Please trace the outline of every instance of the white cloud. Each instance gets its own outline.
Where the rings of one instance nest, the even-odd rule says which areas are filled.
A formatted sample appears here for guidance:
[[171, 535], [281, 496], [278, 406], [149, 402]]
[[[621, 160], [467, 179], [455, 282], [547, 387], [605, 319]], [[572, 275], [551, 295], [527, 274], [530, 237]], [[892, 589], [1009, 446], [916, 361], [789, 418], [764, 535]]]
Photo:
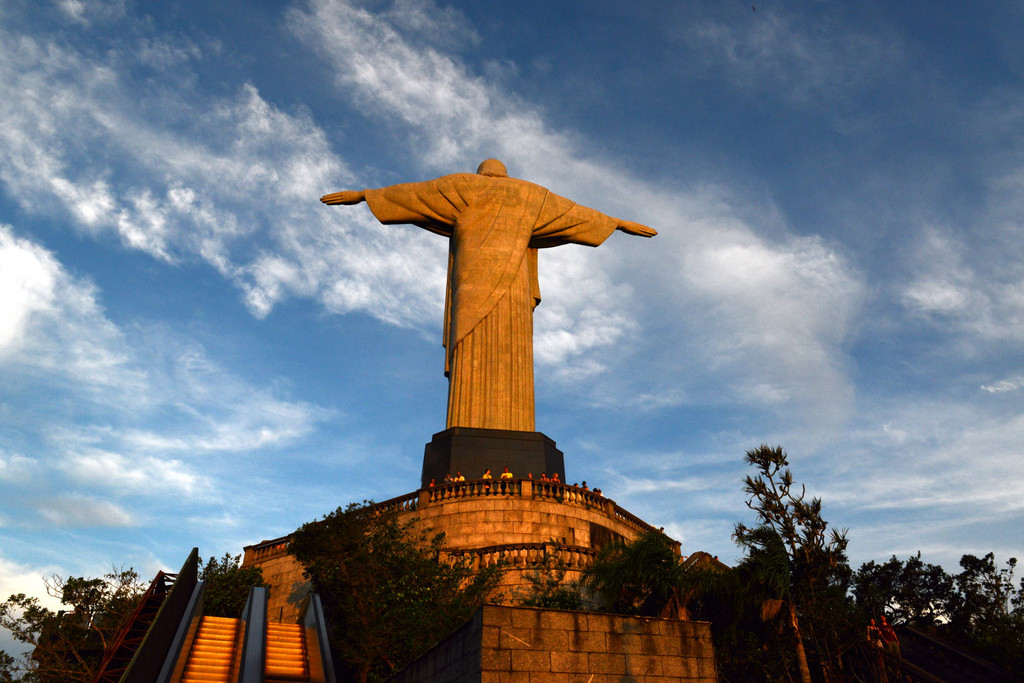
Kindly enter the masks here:
[[51, 254], [29, 241], [16, 239], [8, 228], [0, 228], [0, 259], [29, 264], [20, 270], [36, 273], [35, 279], [48, 283], [45, 297], [17, 296], [25, 287], [6, 283], [17, 278], [0, 277], [0, 287], [11, 295], [7, 300], [15, 303], [9, 319], [23, 321], [5, 330], [8, 350], [0, 369], [10, 377], [31, 375], [41, 384], [60, 384], [62, 391], [85, 395], [87, 400], [110, 409], [130, 407], [131, 414], [144, 415], [147, 409], [175, 410], [188, 421], [189, 427], [163, 434], [122, 427], [106, 436], [134, 449], [160, 446], [162, 450], [238, 451], [293, 440], [309, 433], [315, 421], [324, 417], [324, 413], [307, 404], [282, 400], [269, 389], [251, 386], [212, 362], [202, 348], [167, 330], [139, 324], [129, 339], [103, 315], [94, 286], [69, 276]]
[[[279, 301], [290, 296], [317, 297], [331, 311], [365, 310], [390, 323], [417, 327], [438, 325], [445, 266], [443, 241], [405, 229], [382, 228], [363, 210], [341, 211], [320, 205], [315, 199], [322, 193], [353, 178], [306, 111], [285, 112], [266, 102], [252, 85], [243, 85], [234, 98], [211, 98], [197, 90], [193, 79], [186, 78], [189, 59], [198, 59], [199, 49], [185, 39], [176, 44], [163, 37], [160, 49], [178, 56], [154, 62], [151, 39], [133, 53], [117, 47], [108, 51], [109, 63], [75, 50], [73, 45], [0, 33], [0, 115], [6, 122], [0, 133], [0, 181], [26, 211], [68, 216], [80, 230], [93, 234], [113, 231], [125, 245], [171, 263], [202, 259], [236, 284], [254, 315], [266, 316]], [[129, 69], [136, 59], [167, 70], [168, 89], [133, 82]]]
[[1015, 391], [1024, 387], [1024, 375], [1018, 375], [980, 386], [983, 391], [990, 393], [1001, 393]]
[[954, 315], [962, 313], [979, 304], [983, 304], [977, 291], [974, 274], [965, 264], [961, 252], [961, 247], [949, 236], [933, 228], [925, 230], [917, 250], [916, 259], [922, 271], [919, 276], [905, 287], [903, 295], [905, 304], [926, 314], [939, 314]]
[[[182, 85], [179, 90], [158, 91], [133, 83], [123, 66], [138, 58], [152, 61], [150, 42], [136, 54], [111, 50], [112, 66], [53, 42], [4, 33], [0, 59], [0, 112], [6, 123], [0, 137], [0, 179], [26, 210], [50, 213], [63, 209], [87, 232], [113, 231], [129, 246], [170, 262], [199, 256], [246, 289], [257, 313], [264, 313], [278, 295], [315, 293], [318, 280], [325, 277], [321, 259], [310, 260], [322, 268], [289, 280], [268, 295], [253, 278], [249, 260], [260, 253], [233, 254], [233, 246], [241, 236], [281, 242], [297, 263], [325, 241], [329, 228], [315, 200], [330, 179], [347, 175], [337, 159], [328, 152], [325, 136], [302, 111], [290, 115], [267, 104], [252, 86], [244, 85], [234, 99], [208, 99]], [[188, 42], [177, 47], [188, 55], [197, 49]]]
[[605, 370], [605, 365], [601, 358], [608, 348], [638, 333], [639, 325], [626, 312], [632, 299], [632, 290], [627, 286], [614, 284], [600, 264], [588, 258], [589, 250], [563, 248], [542, 251], [539, 261], [541, 292], [545, 298], [535, 312], [535, 359], [538, 365], [560, 378], [577, 382]]
[[71, 278], [48, 251], [35, 243], [16, 237], [11, 226], [0, 226], [0, 305], [3, 309], [0, 319], [0, 372], [5, 365], [40, 372], [53, 372], [75, 381], [79, 386], [90, 388], [97, 399], [114, 383], [124, 390], [139, 383], [141, 374], [127, 365], [126, 351], [121, 334], [105, 317], [96, 300], [95, 288], [88, 282]]
[[[275, 386], [256, 386], [215, 363], [202, 347], [179, 334], [140, 319], [126, 334], [105, 317], [92, 284], [69, 275], [59, 262], [42, 246], [14, 235], [12, 228], [0, 227], [0, 262], [14, 266], [0, 270], [0, 294], [9, 307], [0, 372], [0, 384], [4, 386], [0, 425], [12, 445], [0, 450], [0, 481], [4, 482], [5, 496], [0, 500], [0, 516], [5, 526], [32, 526], [37, 518], [54, 527], [133, 526], [142, 507], [207, 499], [210, 493], [227, 483], [220, 478], [236, 466], [239, 453], [250, 458], [264, 451], [293, 445], [312, 433], [331, 413], [308, 403], [285, 398]], [[95, 497], [97, 491], [131, 501], [130, 506]], [[206, 460], [211, 455], [235, 460], [235, 465]], [[65, 491], [64, 498], [53, 498], [48, 492]]]
[[[56, 571], [56, 567], [50, 566], [43, 567], [28, 565], [14, 561], [0, 554], [0, 600], [6, 600], [10, 595], [23, 594], [37, 598], [42, 606], [52, 610], [61, 609], [60, 601], [46, 593], [43, 577], [51, 575]], [[28, 645], [15, 640], [8, 630], [0, 629], [0, 649], [12, 656], [17, 656], [31, 649]]]
[[821, 471], [835, 477], [835, 481], [821, 496], [827, 501], [860, 509], [929, 511], [967, 520], [996, 519], [1024, 513], [1024, 460], [1020, 456], [1020, 444], [1024, 442], [1024, 414], [996, 415], [989, 407], [921, 399], [914, 401], [883, 402], [862, 411], [861, 426], [848, 437], [839, 452], [822, 454]]
[[633, 496], [663, 492], [692, 493], [707, 490], [707, 478], [696, 476], [687, 478], [666, 480], [662, 478], [655, 479], [621, 476], [616, 478], [616, 490], [621, 492], [622, 496]]
[[50, 309], [54, 295], [56, 264], [47, 252], [26, 241], [15, 238], [10, 226], [0, 225], [0, 356], [22, 340], [29, 317], [35, 312]]
[[1020, 244], [1008, 243], [1003, 252], [997, 255], [988, 255], [983, 247], [967, 243], [947, 230], [929, 227], [924, 229], [910, 263], [912, 275], [902, 288], [901, 296], [903, 304], [912, 312], [944, 326], [966, 339], [976, 341], [1023, 341], [1024, 337], [1024, 271], [1015, 255], [1024, 253]]
[[[0, 556], [0, 594], [4, 599], [11, 594], [22, 593], [31, 595], [42, 591], [42, 582], [41, 577], [49, 573], [51, 568], [38, 568], [20, 564]], [[52, 608], [59, 604], [58, 600], [47, 605]]]
[[[817, 237], [780, 237], [770, 241], [757, 233], [765, 227], [741, 217], [742, 213], [770, 215], [771, 207], [750, 206], [719, 188], [704, 187], [673, 199], [663, 198], [654, 204], [662, 218], [655, 224], [663, 228], [648, 260], [632, 260], [637, 302], [649, 309], [645, 320], [662, 334], [653, 338], [651, 348], [672, 348], [671, 354], [658, 360], [660, 372], [677, 384], [659, 381], [666, 391], [686, 392], [686, 382], [697, 382], [705, 401], [724, 399], [734, 404], [758, 405], [816, 422], [827, 431], [848, 417], [854, 395], [846, 349], [857, 326], [866, 294], [862, 276], [836, 248]], [[709, 384], [699, 378], [714, 377]]]
[[0, 449], [0, 482], [4, 482], [10, 484], [17, 484], [25, 482], [31, 478], [36, 468], [36, 460], [26, 457], [17, 453], [7, 453]]
[[67, 18], [76, 23], [87, 25], [93, 22], [104, 22], [114, 20], [123, 16], [125, 12], [125, 0], [54, 0], [54, 2]]
[[[538, 115], [520, 102], [510, 93], [494, 91], [482, 77], [472, 74], [455, 56], [422, 46], [421, 35], [451, 35], [453, 11], [439, 9], [433, 3], [395, 4], [393, 9], [376, 14], [342, 0], [312, 0], [308, 12], [292, 10], [289, 20], [294, 31], [332, 62], [339, 92], [356, 91], [356, 101], [369, 113], [403, 124], [416, 157], [432, 168], [449, 171], [455, 166], [473, 170], [478, 162], [490, 155], [528, 159], [537, 137], [542, 145], [535, 155], [546, 156], [553, 141]], [[418, 30], [407, 37], [401, 28], [412, 22]], [[465, 38], [472, 41], [476, 37], [467, 29], [463, 29]], [[454, 25], [465, 27], [461, 18]]]
[[805, 24], [797, 14], [788, 14], [784, 5], [750, 14], [745, 21], [737, 21], [732, 11], [727, 21], [714, 18], [696, 20], [688, 12], [679, 33], [682, 39], [701, 60], [704, 68], [724, 74], [729, 82], [743, 89], [800, 102], [826, 102], [830, 105], [848, 98], [867, 86], [877, 87], [880, 79], [896, 76], [906, 59], [902, 46], [894, 39], [880, 32], [867, 33], [853, 28], [849, 22], [836, 22], [827, 10], [808, 14], [814, 18]]
[[67, 453], [61, 467], [73, 481], [94, 486], [109, 487], [123, 494], [169, 493], [174, 492], [190, 496], [200, 484], [209, 484], [179, 460], [169, 460], [136, 454], [129, 458], [124, 455], [95, 449]]
[[79, 495], [74, 495], [60, 498], [38, 501], [36, 505], [36, 511], [46, 524], [66, 528], [109, 527], [128, 527], [137, 526], [138, 522], [132, 514], [116, 504], [112, 502]]

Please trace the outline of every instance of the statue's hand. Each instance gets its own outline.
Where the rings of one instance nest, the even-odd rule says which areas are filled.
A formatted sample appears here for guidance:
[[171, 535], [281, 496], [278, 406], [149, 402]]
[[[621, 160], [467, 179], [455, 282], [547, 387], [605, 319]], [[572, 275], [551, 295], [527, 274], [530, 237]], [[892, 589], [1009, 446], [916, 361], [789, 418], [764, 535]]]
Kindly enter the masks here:
[[657, 235], [657, 231], [647, 226], [631, 221], [620, 220], [616, 229], [633, 235], [645, 237], [652, 237]]
[[341, 191], [321, 196], [320, 201], [329, 205], [348, 205], [357, 204], [365, 200], [365, 195], [363, 191]]

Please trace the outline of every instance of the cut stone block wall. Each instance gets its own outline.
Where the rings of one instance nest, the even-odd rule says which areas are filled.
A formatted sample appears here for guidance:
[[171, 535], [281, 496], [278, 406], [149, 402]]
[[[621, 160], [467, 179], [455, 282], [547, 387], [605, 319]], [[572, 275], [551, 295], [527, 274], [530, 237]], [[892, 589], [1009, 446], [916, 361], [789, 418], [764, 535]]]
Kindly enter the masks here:
[[299, 616], [301, 603], [310, 590], [310, 583], [303, 575], [302, 567], [287, 551], [288, 537], [266, 541], [258, 546], [249, 546], [244, 549], [242, 567], [255, 566], [261, 570], [264, 582], [269, 585], [268, 610], [268, 620], [273, 622], [288, 623], [295, 623]]
[[671, 681], [718, 682], [709, 623], [630, 617], [607, 614], [488, 605], [481, 608], [469, 622], [391, 679], [392, 683], [503, 683], [510, 682], [583, 683], [658, 683]]

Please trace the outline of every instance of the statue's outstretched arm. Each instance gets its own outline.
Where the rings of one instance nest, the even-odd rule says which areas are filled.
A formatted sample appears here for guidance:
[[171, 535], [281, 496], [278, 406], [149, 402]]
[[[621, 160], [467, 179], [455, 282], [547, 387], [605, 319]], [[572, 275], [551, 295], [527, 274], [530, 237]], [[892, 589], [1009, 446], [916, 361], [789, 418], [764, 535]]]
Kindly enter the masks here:
[[645, 237], [652, 237], [656, 235], [657, 231], [647, 226], [634, 222], [620, 219], [616, 229], [633, 235]]
[[341, 191], [321, 196], [320, 201], [328, 205], [351, 205], [360, 203], [365, 201], [365, 191]]

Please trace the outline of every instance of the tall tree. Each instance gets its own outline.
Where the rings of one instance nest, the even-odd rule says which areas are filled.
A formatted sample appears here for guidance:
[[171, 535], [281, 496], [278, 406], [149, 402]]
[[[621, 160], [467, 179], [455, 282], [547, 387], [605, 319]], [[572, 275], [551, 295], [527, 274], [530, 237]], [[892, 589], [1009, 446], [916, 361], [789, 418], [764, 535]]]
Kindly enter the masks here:
[[[789, 571], [788, 587], [781, 571], [774, 585], [783, 590], [779, 597], [779, 607], [787, 609], [800, 676], [803, 683], [811, 683], [811, 675], [805, 645], [805, 637], [814, 642], [826, 681], [831, 678], [841, 656], [844, 625], [837, 623], [837, 611], [846, 612], [845, 595], [850, 573], [845, 553], [847, 542], [845, 531], [830, 530], [821, 513], [822, 505], [820, 498], [806, 499], [806, 487], [796, 490], [785, 451], [780, 447], [761, 446], [746, 452], [746, 463], [754, 467], [757, 475], [745, 477], [744, 488], [749, 497], [745, 504], [756, 513], [759, 524], [752, 528], [740, 523], [735, 526], [734, 539], [755, 557], [760, 556], [770, 559], [779, 554], [769, 530], [778, 537], [786, 554]], [[801, 619], [808, 621], [806, 630], [801, 624]]]
[[205, 582], [204, 601], [204, 615], [237, 618], [241, 615], [249, 594], [250, 588], [266, 586], [259, 567], [240, 567], [241, 555], [226, 554], [221, 558], [210, 557], [199, 573], [199, 579]]
[[3, 660], [8, 669], [16, 669], [22, 672], [25, 683], [90, 682], [101, 662], [104, 651], [128, 617], [132, 614], [145, 588], [134, 569], [119, 568], [101, 578], [67, 577], [54, 576], [44, 580], [47, 593], [71, 609], [53, 611], [41, 605], [38, 599], [21, 594], [13, 595], [0, 605], [0, 625], [11, 632], [15, 640], [31, 647], [14, 667], [10, 658]]
[[955, 578], [960, 600], [950, 620], [949, 630], [953, 638], [965, 643], [981, 655], [1002, 665], [1020, 669], [1024, 668], [1024, 580], [1015, 588], [1013, 574], [1018, 561], [1011, 557], [1003, 568], [997, 568], [992, 552], [980, 558], [969, 554], [962, 555], [960, 562], [962, 570]]
[[361, 681], [382, 680], [417, 657], [465, 622], [494, 590], [499, 577], [494, 567], [474, 573], [466, 563], [452, 560], [445, 554], [443, 534], [429, 535], [416, 529], [414, 522], [400, 523], [394, 511], [379, 510], [368, 503], [340, 508], [319, 521], [305, 524], [292, 535], [289, 550], [304, 567], [304, 572], [323, 601], [333, 654], [341, 679]]
[[893, 625], [911, 625], [925, 627], [948, 622], [957, 604], [957, 596], [953, 577], [946, 573], [941, 566], [924, 563], [919, 552], [904, 562], [894, 556], [884, 563], [880, 564], [871, 561], [862, 565], [852, 578], [852, 594], [857, 604], [867, 615], [876, 618], [885, 613]]
[[993, 552], [980, 557], [966, 553], [960, 559], [961, 573], [950, 575], [939, 566], [923, 563], [920, 552], [903, 562], [894, 556], [883, 564], [869, 562], [862, 565], [853, 578], [852, 593], [859, 607], [869, 616], [888, 615], [893, 623], [928, 627], [957, 647], [1012, 670], [1024, 670], [1024, 579], [1016, 587], [1014, 583], [1015, 558], [1010, 558], [1004, 567], [997, 567]]

